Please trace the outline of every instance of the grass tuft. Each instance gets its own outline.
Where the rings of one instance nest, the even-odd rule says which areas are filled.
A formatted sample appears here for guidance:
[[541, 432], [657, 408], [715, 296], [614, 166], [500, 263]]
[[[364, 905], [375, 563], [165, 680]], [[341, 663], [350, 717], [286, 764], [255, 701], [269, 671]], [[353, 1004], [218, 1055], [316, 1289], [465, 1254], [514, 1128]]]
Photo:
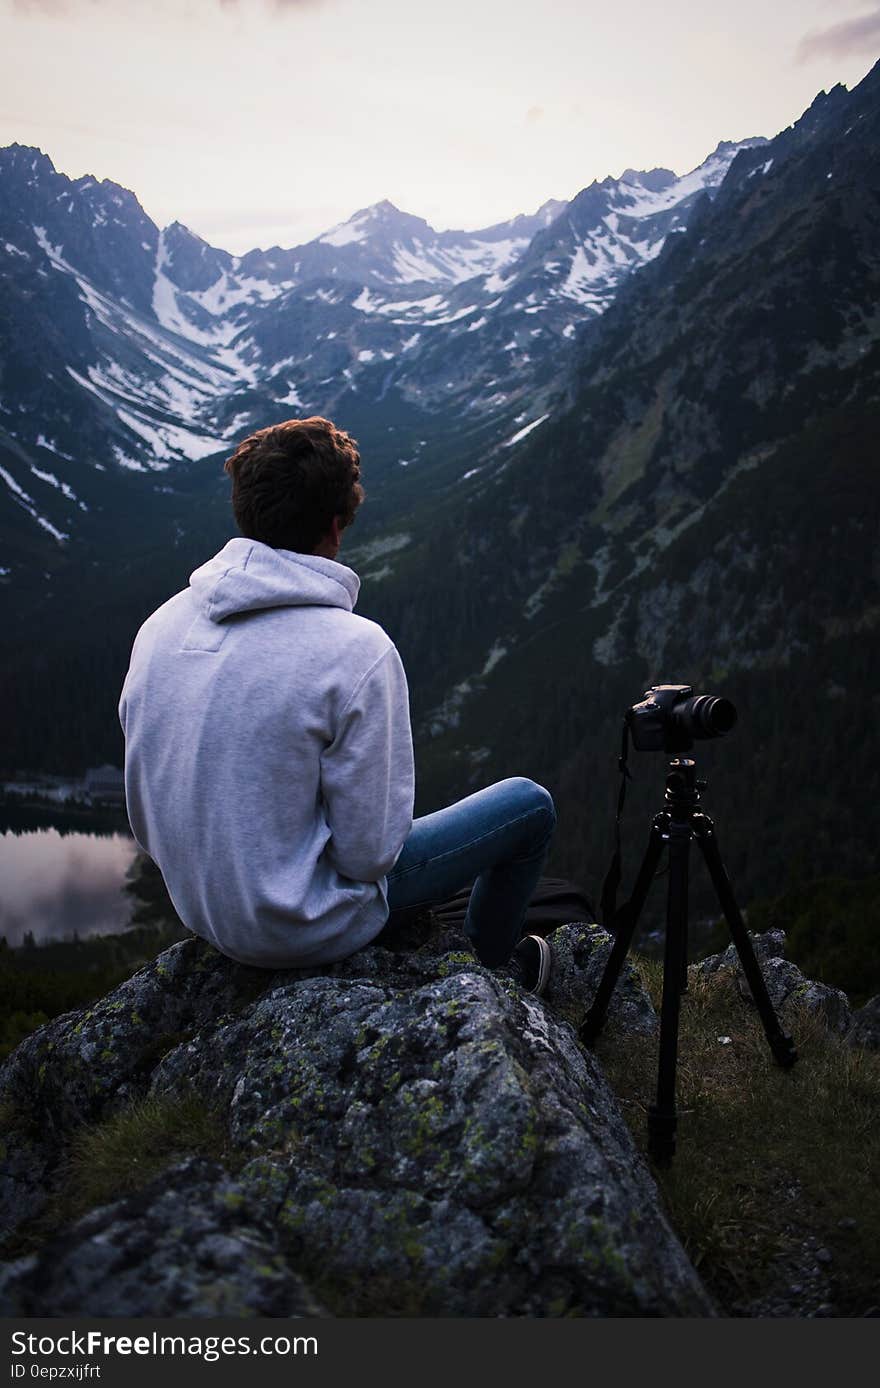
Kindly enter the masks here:
[[145, 1186], [173, 1161], [194, 1155], [221, 1156], [226, 1143], [226, 1133], [218, 1115], [193, 1093], [185, 1096], [151, 1095], [96, 1125], [82, 1129], [74, 1136], [64, 1168], [63, 1191], [68, 1220], [96, 1206], [121, 1198]]
[[227, 1131], [221, 1117], [193, 1093], [182, 1096], [152, 1095], [95, 1124], [82, 1128], [73, 1136], [68, 1153], [56, 1174], [50, 1200], [37, 1217], [13, 1233], [2, 1253], [3, 1258], [16, 1257], [37, 1250], [49, 1237], [95, 1207], [111, 1203], [141, 1190], [172, 1163], [197, 1154], [223, 1161], [229, 1156]]
[[[800, 1059], [789, 1072], [775, 1065], [754, 1007], [740, 996], [732, 969], [693, 979], [682, 999], [679, 1036], [677, 1152], [671, 1168], [656, 1172], [672, 1221], [687, 1250], [722, 1307], [773, 1296], [784, 1271], [802, 1261], [805, 1238], [832, 1255], [835, 1305], [841, 1315], [858, 1315], [877, 1305], [880, 1291], [880, 1056], [847, 1046], [814, 1015], [796, 1007], [786, 1012], [785, 1027], [794, 1033]], [[646, 1111], [655, 1096], [658, 1055], [657, 1040], [637, 1038], [614, 1042], [610, 1036], [598, 1051], [639, 1146], [646, 1147]], [[663, 966], [640, 959], [639, 970], [659, 1009]]]

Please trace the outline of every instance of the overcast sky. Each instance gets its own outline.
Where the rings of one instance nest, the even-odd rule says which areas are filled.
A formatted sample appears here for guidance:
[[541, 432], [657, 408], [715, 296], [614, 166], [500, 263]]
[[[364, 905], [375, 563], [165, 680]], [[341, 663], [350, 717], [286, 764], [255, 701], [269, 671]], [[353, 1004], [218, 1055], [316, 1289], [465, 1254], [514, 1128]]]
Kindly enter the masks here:
[[167, 0], [0, 0], [0, 143], [38, 144], [63, 173], [110, 178], [132, 189], [160, 226], [178, 218], [208, 240], [230, 250], [303, 242], [382, 197], [440, 227], [480, 227], [535, 208], [549, 197], [569, 198], [597, 177], [661, 165], [686, 173], [722, 140], [775, 134], [798, 117], [820, 89], [858, 83], [880, 53], [880, 4], [857, 0], [544, 0]]

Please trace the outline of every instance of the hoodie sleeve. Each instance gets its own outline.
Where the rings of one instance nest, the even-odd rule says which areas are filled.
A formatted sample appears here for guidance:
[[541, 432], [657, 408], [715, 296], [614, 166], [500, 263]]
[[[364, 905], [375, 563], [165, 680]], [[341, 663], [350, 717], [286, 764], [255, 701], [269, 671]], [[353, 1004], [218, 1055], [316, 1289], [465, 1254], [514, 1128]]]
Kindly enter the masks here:
[[325, 812], [331, 835], [325, 851], [339, 874], [357, 881], [378, 881], [393, 865], [411, 828], [414, 797], [414, 768], [407, 685], [401, 660], [393, 645], [388, 647], [358, 684], [344, 707], [334, 741], [324, 751], [321, 762], [321, 783]]

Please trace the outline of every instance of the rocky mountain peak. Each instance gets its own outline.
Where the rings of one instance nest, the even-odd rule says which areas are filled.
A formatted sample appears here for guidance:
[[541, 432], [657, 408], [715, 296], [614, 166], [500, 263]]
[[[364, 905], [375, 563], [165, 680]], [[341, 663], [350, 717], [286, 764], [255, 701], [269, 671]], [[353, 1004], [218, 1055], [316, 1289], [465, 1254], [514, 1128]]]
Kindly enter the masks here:
[[37, 147], [24, 145], [16, 141], [0, 150], [0, 168], [6, 173], [27, 173], [38, 176], [41, 174], [56, 175], [56, 170], [50, 157]]
[[366, 209], [366, 213], [375, 217], [399, 216], [404, 215], [399, 208], [388, 199], [383, 199]]
[[357, 211], [352, 217], [314, 240], [318, 243], [338, 248], [378, 239], [384, 240], [391, 236], [404, 240], [432, 238], [435, 234], [425, 219], [403, 212], [386, 199]]
[[564, 210], [567, 205], [566, 200], [548, 199], [539, 207], [535, 215], [540, 218], [546, 221], [553, 220]]
[[654, 192], [658, 192], [670, 186], [676, 181], [677, 175], [670, 169], [658, 167], [648, 171], [640, 171], [630, 168], [625, 169], [621, 175], [619, 182], [629, 186], [639, 186]]
[[212, 246], [179, 221], [175, 220], [162, 231], [163, 271], [178, 288], [198, 292], [206, 290], [216, 283], [223, 272], [231, 267], [233, 259], [229, 253]]

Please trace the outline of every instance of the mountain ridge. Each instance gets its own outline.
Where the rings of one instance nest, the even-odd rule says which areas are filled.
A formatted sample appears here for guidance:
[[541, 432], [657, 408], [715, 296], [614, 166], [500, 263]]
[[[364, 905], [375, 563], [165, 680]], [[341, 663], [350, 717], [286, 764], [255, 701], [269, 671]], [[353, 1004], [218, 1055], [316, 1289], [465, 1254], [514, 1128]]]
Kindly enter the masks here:
[[[34, 476], [46, 472], [46, 451], [75, 461], [68, 487], [93, 490], [81, 473], [112, 466], [137, 475], [180, 469], [229, 448], [227, 441], [286, 406], [324, 414], [352, 413], [376, 452], [376, 477], [399, 485], [426, 433], [436, 433], [436, 413], [453, 407], [499, 441], [516, 433], [525, 399], [537, 389], [548, 350], [563, 350], [581, 322], [604, 310], [623, 278], [658, 248], [664, 227], [683, 216], [664, 174], [662, 194], [670, 204], [648, 218], [652, 239], [639, 251], [615, 236], [611, 257], [590, 249], [609, 236], [601, 217], [621, 185], [606, 179], [591, 222], [551, 199], [534, 213], [476, 232], [440, 232], [384, 201], [298, 248], [234, 257], [199, 238], [179, 221], [159, 230], [130, 191], [87, 175], [71, 181], [40, 151], [16, 144], [0, 152], [0, 174], [10, 195], [0, 215], [0, 291], [7, 295], [0, 424], [16, 445], [8, 449], [4, 475], [6, 503], [27, 510], [44, 534], [64, 546], [82, 523], [65, 510], [61, 484], [29, 490]], [[370, 417], [386, 400], [399, 421], [411, 421], [397, 440], [375, 435]], [[656, 173], [629, 173], [624, 198], [629, 204], [643, 177], [658, 188]], [[714, 184], [720, 168], [717, 149], [702, 182]], [[21, 474], [21, 448], [34, 450], [28, 475]], [[539, 257], [551, 233], [555, 260]]]

